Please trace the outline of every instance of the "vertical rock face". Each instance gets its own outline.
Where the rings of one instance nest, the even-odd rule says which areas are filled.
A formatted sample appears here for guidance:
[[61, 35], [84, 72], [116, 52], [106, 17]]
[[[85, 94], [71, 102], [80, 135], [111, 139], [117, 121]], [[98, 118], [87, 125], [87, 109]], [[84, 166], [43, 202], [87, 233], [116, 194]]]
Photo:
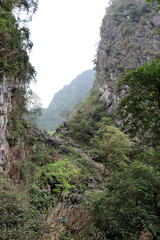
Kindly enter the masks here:
[[105, 102], [108, 110], [111, 114], [115, 115], [116, 113], [117, 100], [123, 97], [125, 85], [123, 89], [119, 89], [117, 85], [118, 79], [123, 76], [125, 69], [133, 69], [133, 68], [141, 65], [155, 57], [160, 57], [160, 14], [155, 11], [155, 5], [154, 3], [147, 5], [145, 0], [115, 0], [107, 10], [101, 27], [101, 39], [98, 50], [97, 57], [97, 75], [98, 81], [99, 95], [100, 101]]
[[0, 84], [0, 172], [2, 172], [5, 170], [6, 164], [9, 154], [9, 145], [6, 139], [7, 135], [7, 125], [9, 117], [9, 115], [12, 109], [12, 98], [14, 94], [14, 92], [19, 86], [19, 79], [3, 78], [2, 82]]

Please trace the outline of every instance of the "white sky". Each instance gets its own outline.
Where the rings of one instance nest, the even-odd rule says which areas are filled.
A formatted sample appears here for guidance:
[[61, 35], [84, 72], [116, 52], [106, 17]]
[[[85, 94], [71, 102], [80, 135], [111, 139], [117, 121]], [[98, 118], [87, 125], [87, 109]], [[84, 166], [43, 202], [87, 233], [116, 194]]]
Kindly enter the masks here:
[[35, 66], [37, 73], [37, 83], [32, 88], [40, 98], [44, 107], [48, 107], [48, 106], [54, 95], [58, 91], [65, 85], [69, 84], [77, 75], [84, 71], [94, 67], [92, 62], [95, 57], [96, 53], [97, 44], [99, 41], [100, 28], [103, 17], [105, 13], [105, 9], [108, 4], [108, 0], [40, 0], [39, 5], [39, 9], [33, 17], [32, 21], [29, 26], [31, 33], [31, 39], [34, 45], [33, 49], [30, 55], [32, 64]]

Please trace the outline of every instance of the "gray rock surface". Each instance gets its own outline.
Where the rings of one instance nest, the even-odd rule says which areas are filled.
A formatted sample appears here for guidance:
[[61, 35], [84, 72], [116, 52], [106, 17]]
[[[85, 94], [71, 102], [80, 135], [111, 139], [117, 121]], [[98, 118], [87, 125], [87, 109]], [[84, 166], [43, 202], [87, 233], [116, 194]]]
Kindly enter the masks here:
[[9, 166], [9, 162], [8, 161], [10, 152], [9, 151], [9, 145], [6, 139], [7, 139], [7, 125], [9, 117], [9, 115], [12, 109], [12, 98], [16, 89], [19, 87], [19, 79], [11, 78], [5, 78], [5, 77], [1, 80], [0, 85], [0, 173], [1, 173], [5, 170], [7, 163]]
[[118, 79], [124, 75], [124, 69], [132, 69], [143, 64], [147, 61], [150, 61], [152, 58], [160, 56], [160, 33], [158, 29], [160, 28], [160, 13], [155, 12], [154, 4], [147, 5], [145, 0], [117, 0], [116, 4], [112, 4], [107, 10], [101, 28], [101, 42], [100, 40], [97, 56], [97, 74], [99, 93], [99, 100], [105, 103], [109, 113], [115, 115], [115, 119], [118, 125], [120, 122], [116, 115], [117, 101], [123, 97], [125, 90], [126, 86], [124, 86], [122, 90], [117, 84]]

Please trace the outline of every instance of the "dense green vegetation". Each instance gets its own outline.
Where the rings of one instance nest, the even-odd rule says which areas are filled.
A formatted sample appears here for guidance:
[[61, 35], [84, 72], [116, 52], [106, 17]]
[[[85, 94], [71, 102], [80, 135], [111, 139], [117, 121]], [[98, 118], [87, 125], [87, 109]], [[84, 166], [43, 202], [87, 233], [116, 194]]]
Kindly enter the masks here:
[[156, 169], [150, 165], [138, 162], [136, 162], [130, 165], [125, 165], [120, 168], [116, 173], [112, 180], [107, 183], [107, 194], [103, 194], [94, 204], [94, 212], [96, 216], [96, 224], [101, 230], [105, 231], [107, 239], [122, 239], [126, 240], [131, 239], [142, 239], [142, 234], [148, 231], [149, 235], [149, 239], [159, 239], [160, 213], [160, 208], [159, 204], [160, 196], [160, 172]]
[[[159, 189], [160, 182], [159, 161], [160, 157], [159, 150], [159, 91], [159, 71], [160, 67], [159, 63], [159, 59], [155, 59], [131, 71], [127, 71], [123, 79], [119, 83], [123, 89], [124, 84], [128, 86], [125, 97], [119, 102], [119, 113], [123, 120], [123, 128], [135, 142], [141, 143], [141, 148], [134, 143], [130, 156], [124, 157], [125, 161], [121, 161], [121, 154], [118, 150], [123, 150], [122, 144], [126, 142], [120, 138], [116, 141], [109, 143], [110, 139], [114, 138], [114, 127], [119, 136], [123, 133], [113, 126], [113, 123], [109, 121], [108, 116], [101, 116], [102, 111], [99, 112], [99, 122], [95, 121], [95, 110], [99, 104], [95, 97], [93, 101], [93, 94], [83, 103], [79, 107], [72, 117], [69, 122], [69, 132], [70, 136], [83, 145], [87, 144], [92, 150], [92, 155], [94, 151], [99, 157], [97, 160], [106, 162], [106, 167], [111, 167], [114, 171], [113, 175], [106, 185], [105, 191], [93, 200], [93, 212], [95, 216], [95, 224], [105, 235], [107, 239], [136, 239], [160, 239], [160, 224], [159, 220], [160, 214], [160, 187]], [[146, 13], [151, 11], [144, 3], [145, 9], [139, 8], [134, 4], [128, 5], [130, 17], [134, 18], [141, 15], [142, 10]], [[118, 3], [123, 1], [115, 1], [112, 3], [117, 4], [116, 9], [119, 9], [115, 15], [112, 11], [112, 18], [116, 21], [121, 21], [120, 10], [121, 6]], [[112, 149], [117, 154], [118, 164], [114, 160], [112, 153]], [[111, 42], [106, 44], [106, 53], [110, 51], [111, 46]], [[128, 145], [124, 145], [124, 149], [129, 151], [131, 144], [127, 139]], [[110, 161], [106, 161], [108, 154], [112, 155]]]
[[6, 76], [17, 77], [21, 83], [21, 87], [23, 91], [27, 91], [27, 87], [29, 83], [35, 76], [35, 71], [33, 67], [29, 61], [28, 51], [30, 51], [32, 47], [32, 43], [29, 38], [29, 32], [28, 28], [24, 27], [20, 18], [16, 19], [13, 13], [13, 9], [19, 9], [19, 10], [23, 9], [23, 10], [31, 13], [36, 10], [38, 1], [14, 1], [10, 0], [8, 1], [4, 1], [0, 3], [0, 24], [1, 28], [0, 33], [1, 38], [0, 65], [0, 70], [1, 76]]
[[119, 107], [119, 111], [120, 115], [126, 120], [123, 123], [125, 131], [129, 130], [127, 131], [133, 136], [137, 136], [142, 139], [143, 143], [148, 144], [152, 143], [150, 144], [159, 145], [160, 126], [160, 118], [159, 114], [160, 106], [160, 75], [159, 71], [160, 67], [159, 59], [155, 59], [151, 61], [153, 62], [148, 62], [144, 65], [141, 66], [134, 70], [127, 71], [127, 73], [124, 78], [120, 82], [120, 84], [126, 84], [129, 88], [128, 92], [126, 93], [126, 97], [120, 102]]
[[[20, 178], [15, 181], [7, 179], [4, 175], [0, 180], [0, 200], [1, 210], [0, 233], [4, 240], [7, 239], [38, 239], [42, 230], [47, 232], [50, 226], [47, 225], [45, 221], [45, 217], [49, 210], [61, 195], [66, 197], [69, 192], [73, 193], [77, 191], [77, 189], [83, 189], [87, 190], [88, 186], [88, 176], [94, 176], [98, 178], [103, 178], [102, 174], [98, 173], [93, 169], [91, 169], [85, 159], [71, 147], [69, 147], [69, 153], [63, 152], [63, 148], [61, 147], [54, 148], [53, 146], [43, 145], [37, 138], [30, 134], [30, 126], [27, 133], [26, 129], [26, 138], [23, 139], [25, 146], [28, 150], [28, 153], [26, 157], [20, 161], [19, 169], [17, 170]], [[97, 181], [97, 186], [101, 187], [99, 183]], [[86, 198], [85, 203], [89, 197], [87, 195]], [[12, 172], [15, 169], [11, 169]]]
[[[12, 92], [14, 96], [13, 106], [9, 123], [8, 124], [9, 127], [8, 140], [11, 146], [15, 145], [20, 137], [23, 135], [27, 127], [27, 123], [25, 120], [24, 115], [27, 111], [27, 100], [30, 95], [29, 84], [35, 77], [35, 72], [34, 68], [30, 63], [28, 54], [32, 47], [32, 43], [29, 38], [29, 30], [18, 17], [16, 18], [13, 11], [24, 11], [31, 15], [37, 10], [38, 1], [18, 0], [19, 1], [11, 0], [5, 0], [0, 2], [0, 40], [1, 38], [0, 47], [0, 77], [2, 82], [5, 78], [9, 78], [13, 84], [21, 84], [19, 89], [14, 88]], [[45, 226], [42, 215], [30, 204], [25, 193], [24, 194], [14, 187], [13, 182], [8, 179], [7, 177], [2, 175], [0, 179], [0, 239], [38, 239], [42, 227]], [[9, 170], [14, 172], [14, 169]]]
[[51, 192], [53, 195], [53, 193], [58, 195], [59, 194], [66, 193], [70, 190], [74, 190], [75, 189], [75, 185], [73, 185], [72, 181], [76, 182], [76, 177], [78, 176], [78, 172], [71, 161], [68, 159], [63, 159], [65, 160], [60, 160], [54, 163], [50, 164], [49, 164], [43, 168], [42, 168], [37, 177], [38, 181], [38, 183], [40, 186], [50, 181], [52, 190]]
[[[96, 217], [96, 226], [102, 231], [104, 231], [107, 239], [143, 239], [146, 233], [149, 239], [160, 239], [159, 234], [160, 224], [159, 220], [160, 214], [160, 207], [159, 203], [160, 199], [160, 182], [159, 161], [160, 157], [158, 145], [159, 145], [159, 93], [158, 89], [159, 77], [159, 64], [157, 59], [152, 62], [140, 67], [134, 71], [130, 71], [121, 82], [128, 84], [130, 91], [126, 92], [126, 97], [120, 102], [119, 109], [122, 117], [124, 117], [124, 122], [125, 130], [128, 130], [132, 137], [139, 136], [143, 147], [139, 150], [134, 147], [137, 153], [134, 154], [134, 158], [130, 163], [123, 165], [119, 168], [114, 168], [115, 172], [114, 177], [106, 184], [106, 193], [103, 193], [93, 204], [93, 211]], [[102, 150], [105, 145], [107, 147], [109, 143], [107, 142], [102, 145]], [[147, 144], [152, 145], [152, 147], [145, 146]], [[114, 158], [112, 158], [112, 165], [114, 162]], [[101, 146], [101, 142], [100, 140], [99, 146]], [[143, 153], [139, 154], [140, 150]]]
[[[93, 239], [122, 240], [138, 240], [143, 239], [160, 240], [160, 149], [159, 145], [160, 125], [159, 113], [160, 105], [160, 92], [159, 59], [155, 59], [131, 71], [127, 71], [123, 78], [119, 82], [121, 88], [127, 84], [125, 96], [119, 103], [118, 111], [123, 121], [122, 130], [116, 126], [105, 105], [99, 102], [96, 81], [89, 96], [85, 101], [79, 104], [67, 124], [67, 129], [56, 134], [68, 142], [70, 138], [80, 145], [83, 149], [69, 145], [55, 146], [46, 141], [45, 137], [34, 135], [34, 131], [39, 131], [32, 127], [26, 119], [27, 107], [27, 101], [30, 96], [29, 83], [35, 76], [35, 71], [29, 62], [28, 52], [32, 47], [29, 37], [29, 30], [23, 26], [20, 19], [16, 19], [13, 13], [14, 8], [32, 13], [37, 10], [37, 1], [17, 0], [4, 0], [0, 5], [0, 35], [1, 39], [0, 54], [0, 76], [19, 79], [20, 89], [16, 90], [8, 127], [8, 140], [10, 147], [15, 148], [22, 140], [25, 151], [22, 159], [15, 159], [20, 162], [16, 169], [11, 168], [9, 173], [12, 180], [5, 175], [0, 176], [0, 236], [2, 240], [17, 239], [38, 240], [42, 230], [47, 232], [50, 226], [46, 224], [45, 217], [55, 200], [70, 193], [75, 193], [77, 189], [84, 189], [84, 198], [81, 204], [92, 212], [92, 224], [85, 229], [76, 233], [79, 238], [85, 240]], [[139, 17], [144, 12], [149, 12], [149, 6], [139, 8], [136, 4], [114, 0], [113, 5], [114, 10], [111, 14], [111, 18], [118, 24], [121, 18], [122, 9], [128, 7], [130, 18]], [[64, 106], [63, 102], [70, 93], [68, 91], [66, 96], [58, 98], [62, 117], [68, 118], [70, 109]], [[85, 148], [90, 159], [99, 162], [99, 171], [90, 165], [83, 156]], [[88, 179], [91, 175], [95, 178], [95, 189], [94, 193], [88, 190]], [[67, 232], [62, 239], [70, 240], [75, 233]], [[112, 42], [107, 42], [105, 52], [110, 53]], [[129, 28], [123, 28], [123, 35], [128, 36]], [[16, 171], [12, 176], [11, 171]]]
[[105, 122], [102, 119], [101, 125], [96, 133], [94, 137], [91, 141], [92, 141], [95, 148], [95, 150], [96, 154], [102, 158], [105, 166], [104, 171], [105, 174], [107, 167], [114, 169], [116, 169], [120, 163], [124, 162], [129, 162], [129, 160], [127, 156], [127, 154], [129, 154], [131, 147], [131, 143], [129, 140], [127, 135], [126, 135], [121, 131], [117, 128], [113, 126], [107, 126], [107, 122], [103, 123]]
[[[160, 67], [159, 62], [159, 57], [139, 67], [132, 70], [127, 70], [125, 76], [118, 82], [122, 89], [125, 84], [125, 97], [119, 101], [119, 105], [118, 109], [119, 115], [122, 119], [123, 131], [129, 134], [130, 138], [135, 141], [130, 157], [130, 161], [120, 162], [119, 167], [114, 169], [114, 176], [106, 183], [106, 191], [99, 195], [95, 201], [93, 201], [93, 212], [95, 215], [95, 225], [102, 231], [104, 231], [107, 239], [136, 239], [154, 239], [152, 240], [160, 239], [160, 224], [159, 220], [160, 214], [160, 187], [159, 189], [160, 182], [159, 161], [160, 157], [159, 146], [159, 110], [160, 102], [159, 97], [160, 93], [159, 88], [160, 81], [159, 76], [159, 71]], [[97, 139], [102, 150], [106, 144], [105, 150], [107, 151], [108, 140], [101, 146], [102, 137]], [[137, 16], [137, 12], [141, 9], [136, 8], [134, 17]], [[142, 146], [137, 147], [136, 142]], [[114, 162], [114, 158], [112, 158], [112, 163]], [[115, 7], [119, 8], [119, 4]], [[118, 157], [120, 160], [120, 156], [118, 153]], [[107, 135], [104, 139], [107, 140]]]
[[38, 239], [40, 234], [41, 229], [45, 228], [45, 223], [43, 219], [43, 215], [42, 215], [37, 211], [33, 205], [29, 204], [26, 198], [26, 195], [19, 192], [13, 185], [12, 181], [9, 180], [11, 179], [6, 178], [2, 175], [0, 178], [0, 235], [2, 240], [11, 239], [21, 239], [19, 240], [28, 239], [26, 240], [33, 239]]
[[70, 137], [77, 141], [81, 144], [85, 145], [89, 145], [91, 140], [95, 134], [99, 127], [99, 123], [103, 117], [109, 117], [109, 115], [105, 110], [105, 105], [99, 103], [98, 98], [98, 91], [96, 85], [95, 85], [91, 91], [90, 96], [83, 102], [81, 104], [77, 106], [77, 109], [73, 114], [69, 121], [69, 131], [68, 133]]

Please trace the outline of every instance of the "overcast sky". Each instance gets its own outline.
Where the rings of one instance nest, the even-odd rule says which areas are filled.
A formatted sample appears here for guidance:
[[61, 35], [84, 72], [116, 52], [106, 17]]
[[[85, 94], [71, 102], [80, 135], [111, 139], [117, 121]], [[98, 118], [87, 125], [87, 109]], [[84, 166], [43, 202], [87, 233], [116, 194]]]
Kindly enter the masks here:
[[96, 54], [97, 44], [100, 39], [99, 35], [100, 31], [99, 31], [103, 17], [105, 13], [105, 9], [108, 4], [108, 0], [40, 0], [39, 5], [39, 9], [33, 17], [31, 24], [30, 22], [31, 39], [34, 45], [32, 52], [30, 56], [32, 64], [35, 66], [37, 73], [37, 83], [32, 88], [40, 98], [44, 107], [48, 107], [48, 106], [54, 95], [58, 91], [65, 85], [69, 84], [77, 75], [86, 70], [93, 68], [93, 64], [92, 62]]

